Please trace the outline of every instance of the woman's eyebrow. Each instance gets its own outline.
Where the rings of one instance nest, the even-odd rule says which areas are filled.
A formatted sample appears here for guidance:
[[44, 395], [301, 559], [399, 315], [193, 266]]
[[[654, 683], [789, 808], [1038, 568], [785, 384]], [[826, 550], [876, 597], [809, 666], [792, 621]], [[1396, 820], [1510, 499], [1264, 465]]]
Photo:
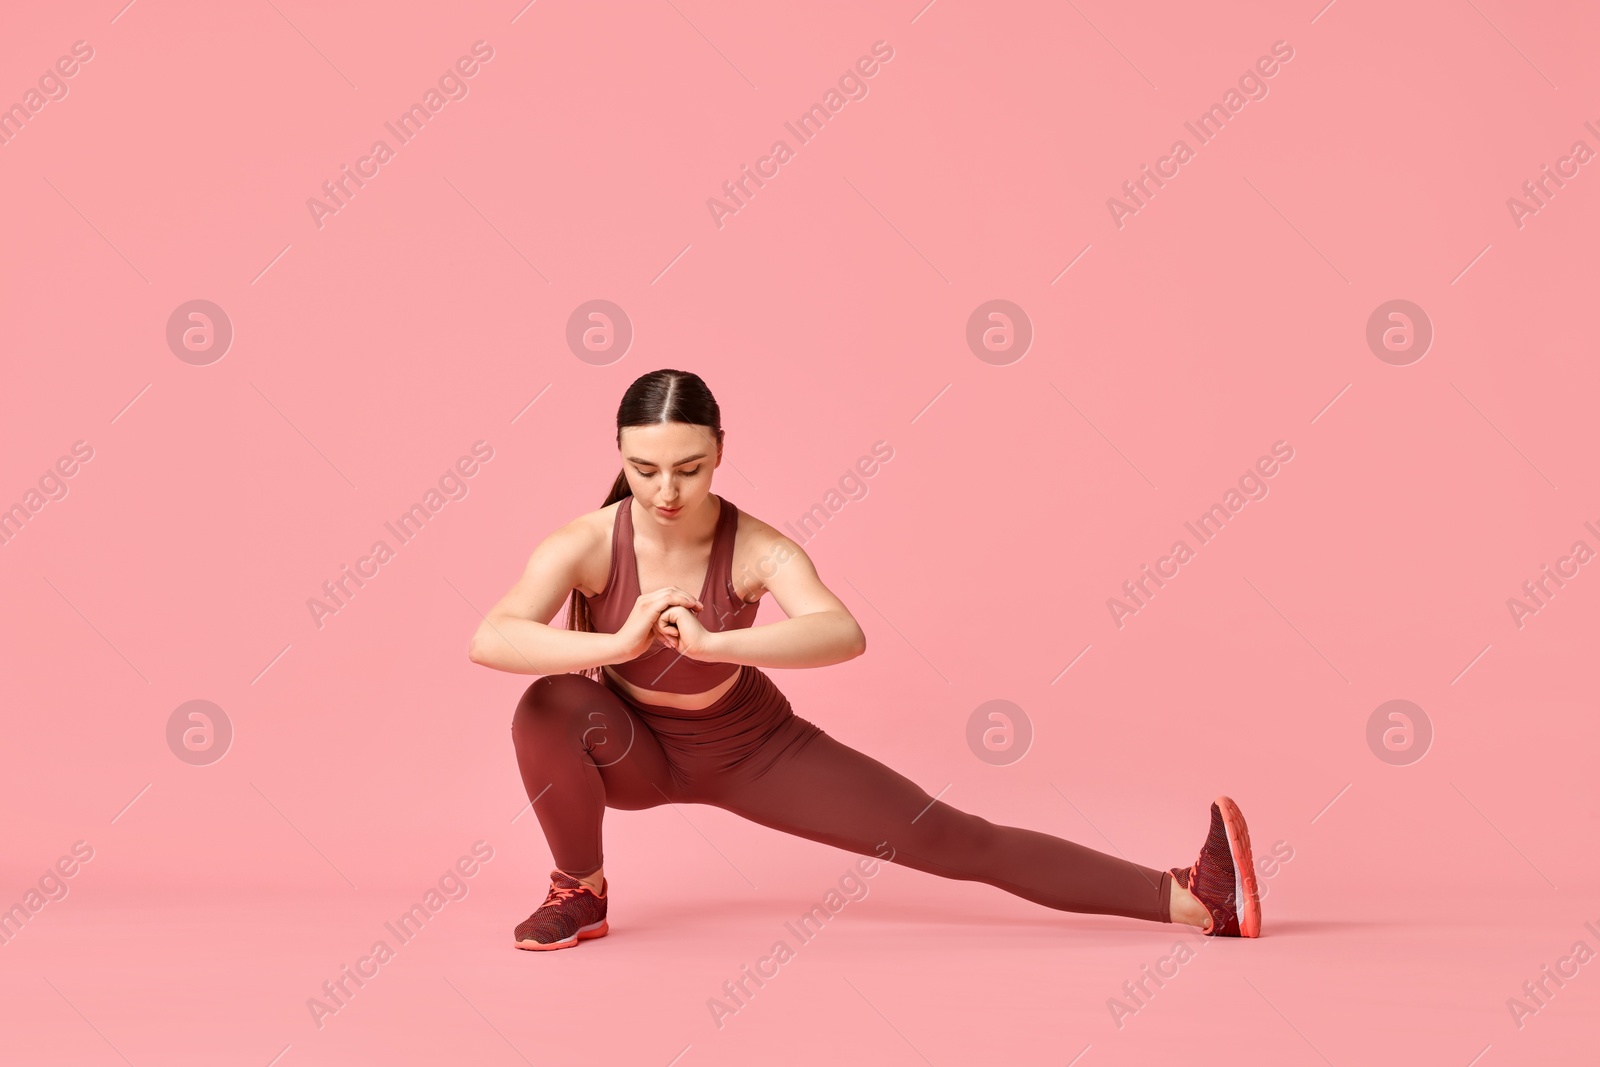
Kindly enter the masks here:
[[[678, 461], [672, 465], [676, 466], [691, 462], [700, 459], [705, 458], [706, 453], [699, 453]], [[630, 456], [627, 459], [632, 462], [643, 465], [654, 466], [659, 466], [655, 462], [638, 457]]]

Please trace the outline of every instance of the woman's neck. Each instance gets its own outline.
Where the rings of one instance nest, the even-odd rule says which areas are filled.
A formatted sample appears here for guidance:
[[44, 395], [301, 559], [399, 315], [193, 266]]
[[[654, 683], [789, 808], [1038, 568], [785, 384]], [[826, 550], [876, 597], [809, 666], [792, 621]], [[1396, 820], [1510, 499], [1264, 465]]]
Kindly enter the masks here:
[[692, 515], [686, 513], [675, 519], [664, 521], [658, 519], [654, 508], [642, 501], [638, 501], [640, 511], [646, 514], [642, 521], [638, 512], [633, 515], [635, 533], [639, 534], [641, 526], [648, 527], [644, 542], [667, 556], [698, 548], [713, 540], [722, 505], [714, 493], [709, 493]]

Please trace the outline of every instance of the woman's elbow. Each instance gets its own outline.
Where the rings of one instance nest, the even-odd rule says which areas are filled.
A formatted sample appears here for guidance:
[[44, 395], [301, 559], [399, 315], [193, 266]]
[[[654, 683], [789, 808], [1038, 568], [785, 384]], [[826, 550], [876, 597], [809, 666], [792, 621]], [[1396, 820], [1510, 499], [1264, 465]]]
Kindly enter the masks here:
[[470, 637], [468, 655], [469, 661], [476, 664], [488, 666], [493, 666], [493, 653], [490, 646], [493, 635], [487, 623], [481, 623]]

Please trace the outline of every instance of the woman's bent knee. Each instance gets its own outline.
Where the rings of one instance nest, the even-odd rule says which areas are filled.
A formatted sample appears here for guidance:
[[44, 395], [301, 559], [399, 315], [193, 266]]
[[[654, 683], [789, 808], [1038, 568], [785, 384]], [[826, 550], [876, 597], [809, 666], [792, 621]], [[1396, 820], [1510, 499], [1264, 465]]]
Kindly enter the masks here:
[[514, 732], [551, 720], [564, 720], [595, 707], [596, 701], [612, 695], [604, 685], [584, 675], [573, 673], [566, 673], [539, 677], [527, 687], [518, 702], [511, 725]]

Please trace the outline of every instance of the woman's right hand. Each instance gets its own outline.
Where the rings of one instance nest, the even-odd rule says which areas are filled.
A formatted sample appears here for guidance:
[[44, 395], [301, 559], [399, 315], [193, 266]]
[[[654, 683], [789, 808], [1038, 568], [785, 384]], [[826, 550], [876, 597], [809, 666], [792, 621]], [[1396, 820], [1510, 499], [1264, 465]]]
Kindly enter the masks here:
[[617, 638], [622, 644], [622, 656], [615, 662], [626, 662], [644, 654], [655, 641], [660, 614], [672, 606], [683, 606], [698, 613], [704, 607], [698, 598], [679, 588], [668, 586], [639, 596], [632, 611], [617, 632]]

